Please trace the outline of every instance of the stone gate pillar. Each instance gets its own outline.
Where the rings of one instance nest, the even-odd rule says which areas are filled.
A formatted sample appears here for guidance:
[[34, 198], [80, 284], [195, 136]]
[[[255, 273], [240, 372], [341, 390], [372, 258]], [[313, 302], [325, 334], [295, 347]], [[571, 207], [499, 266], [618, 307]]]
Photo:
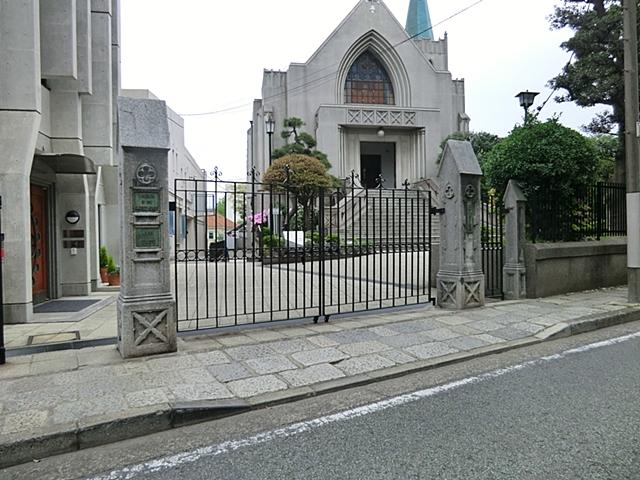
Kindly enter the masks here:
[[524, 257], [525, 225], [526, 198], [520, 187], [516, 181], [510, 179], [504, 197], [505, 210], [507, 210], [505, 222], [505, 263], [503, 268], [504, 288], [505, 299], [510, 300], [526, 298], [526, 271]]
[[440, 199], [444, 213], [441, 218], [440, 268], [437, 275], [437, 300], [440, 307], [450, 309], [464, 309], [483, 306], [485, 302], [485, 280], [481, 263], [481, 238], [480, 181], [482, 174], [478, 161], [469, 142], [450, 140], [446, 144], [438, 175], [441, 190]]
[[118, 348], [122, 356], [126, 358], [177, 351], [175, 303], [170, 287], [170, 250], [168, 226], [168, 162], [169, 140], [167, 110], [164, 101], [141, 99], [121, 98], [118, 103], [120, 144], [124, 150], [119, 169], [120, 185], [121, 251], [121, 289], [118, 301]]

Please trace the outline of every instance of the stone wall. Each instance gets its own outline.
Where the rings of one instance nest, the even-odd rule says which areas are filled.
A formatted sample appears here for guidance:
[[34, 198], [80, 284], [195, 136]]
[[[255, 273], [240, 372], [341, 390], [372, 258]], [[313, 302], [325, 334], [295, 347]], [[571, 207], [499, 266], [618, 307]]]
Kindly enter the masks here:
[[610, 239], [598, 241], [530, 244], [525, 244], [525, 253], [527, 297], [532, 298], [546, 297], [570, 292], [594, 289], [625, 284], [627, 280], [627, 251], [626, 236], [618, 239]]

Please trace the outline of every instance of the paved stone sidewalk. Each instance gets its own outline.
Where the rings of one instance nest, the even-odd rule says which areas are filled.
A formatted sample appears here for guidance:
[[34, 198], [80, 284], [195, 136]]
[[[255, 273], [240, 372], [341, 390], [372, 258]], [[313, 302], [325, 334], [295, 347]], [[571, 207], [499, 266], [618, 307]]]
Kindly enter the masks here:
[[296, 326], [272, 326], [231, 334], [221, 334], [181, 338], [180, 353], [135, 360], [123, 361], [113, 347], [101, 347], [72, 351], [55, 352], [10, 358], [8, 364], [0, 367], [0, 446], [53, 431], [67, 431], [156, 411], [165, 411], [177, 403], [204, 400], [237, 400], [255, 404], [269, 400], [283, 399], [294, 392], [312, 394], [322, 385], [344, 386], [350, 383], [384, 376], [388, 372], [400, 373], [424, 362], [470, 355], [487, 348], [538, 336], [543, 338], [577, 320], [596, 315], [613, 317], [624, 312], [640, 312], [640, 305], [626, 304], [626, 288], [615, 288], [542, 299], [493, 303], [484, 308], [455, 313], [428, 307], [334, 320], [327, 324]]

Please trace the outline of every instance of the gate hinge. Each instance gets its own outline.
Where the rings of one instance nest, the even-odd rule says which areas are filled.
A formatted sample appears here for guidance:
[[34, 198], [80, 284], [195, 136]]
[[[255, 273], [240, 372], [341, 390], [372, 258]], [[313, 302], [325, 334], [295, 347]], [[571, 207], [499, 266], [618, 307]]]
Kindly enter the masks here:
[[441, 215], [445, 213], [445, 209], [443, 208], [441, 208], [431, 207], [430, 212], [431, 215]]

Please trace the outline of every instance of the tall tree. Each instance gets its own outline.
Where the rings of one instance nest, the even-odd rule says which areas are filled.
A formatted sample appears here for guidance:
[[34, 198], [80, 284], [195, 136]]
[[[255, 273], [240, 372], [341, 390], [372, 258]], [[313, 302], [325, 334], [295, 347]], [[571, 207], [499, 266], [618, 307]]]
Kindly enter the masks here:
[[623, 28], [621, 0], [564, 0], [556, 7], [550, 18], [552, 28], [559, 29], [567, 27], [574, 31], [574, 35], [560, 46], [572, 54], [572, 59], [563, 69], [560, 74], [549, 82], [550, 86], [567, 92], [555, 99], [560, 102], [573, 102], [582, 107], [606, 105], [611, 109], [600, 113], [584, 128], [589, 132], [599, 134], [619, 134], [621, 147], [616, 156], [615, 180], [623, 183], [625, 175], [624, 150], [624, 81]]
[[316, 149], [317, 143], [316, 139], [308, 133], [300, 131], [305, 124], [302, 120], [296, 117], [292, 117], [284, 120], [284, 129], [281, 133], [282, 138], [288, 141], [293, 140], [293, 141], [280, 148], [273, 151], [273, 159], [275, 160], [284, 156], [293, 154], [310, 156], [319, 159], [327, 169], [331, 169], [331, 165], [326, 154]]

